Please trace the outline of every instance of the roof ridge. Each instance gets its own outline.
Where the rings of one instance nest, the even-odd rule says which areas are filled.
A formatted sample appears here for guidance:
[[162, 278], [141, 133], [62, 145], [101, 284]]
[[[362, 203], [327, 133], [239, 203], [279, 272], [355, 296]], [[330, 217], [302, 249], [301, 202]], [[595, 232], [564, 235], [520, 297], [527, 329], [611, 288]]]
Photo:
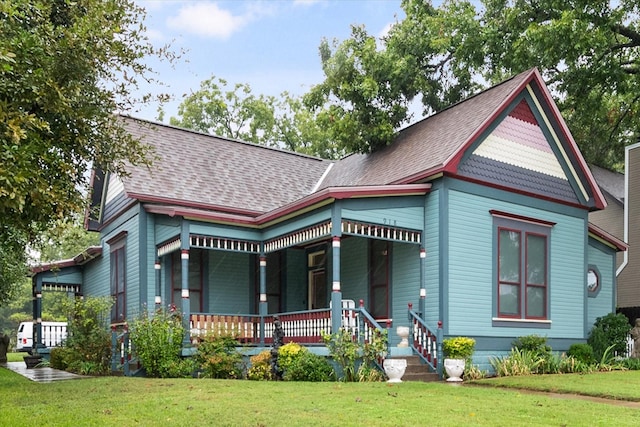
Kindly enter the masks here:
[[269, 150], [282, 153], [315, 160], [333, 162], [333, 160], [327, 159], [277, 147], [272, 147], [261, 144], [251, 142], [233, 138], [212, 134], [169, 124], [152, 120], [140, 118], [125, 114], [120, 113], [119, 116], [123, 118], [146, 123], [150, 125], [161, 126], [165, 128], [186, 132], [205, 137], [214, 138], [225, 141]]

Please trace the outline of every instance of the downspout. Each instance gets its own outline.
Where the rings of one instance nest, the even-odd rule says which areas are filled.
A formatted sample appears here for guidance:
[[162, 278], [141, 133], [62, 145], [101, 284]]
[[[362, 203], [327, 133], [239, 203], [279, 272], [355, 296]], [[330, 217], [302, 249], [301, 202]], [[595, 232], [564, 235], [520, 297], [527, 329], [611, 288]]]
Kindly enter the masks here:
[[[629, 157], [629, 153], [631, 149], [640, 147], [640, 142], [630, 146], [625, 147], [625, 178], [624, 176], [625, 183], [624, 206], [624, 242], [628, 244], [629, 242], [629, 176], [630, 172], [629, 170], [630, 164]], [[628, 256], [629, 250], [623, 251], [623, 261], [619, 268], [616, 271], [616, 276], [617, 278], [628, 264]]]

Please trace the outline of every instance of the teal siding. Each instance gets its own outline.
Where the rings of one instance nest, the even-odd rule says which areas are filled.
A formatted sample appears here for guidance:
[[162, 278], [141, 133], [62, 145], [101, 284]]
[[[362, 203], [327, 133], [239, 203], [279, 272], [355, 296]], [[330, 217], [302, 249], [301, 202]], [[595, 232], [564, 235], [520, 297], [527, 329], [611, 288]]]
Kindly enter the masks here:
[[390, 343], [394, 346], [400, 341], [395, 332], [397, 326], [409, 326], [408, 311], [408, 303], [412, 303], [417, 311], [419, 295], [420, 283], [420, 269], [419, 246], [405, 243], [394, 243], [391, 252], [392, 257], [391, 274], [391, 316], [393, 320], [393, 330], [389, 332]]
[[104, 296], [109, 295], [110, 290], [110, 286], [109, 282], [110, 278], [109, 269], [110, 268], [108, 247], [105, 243], [103, 246], [103, 252], [101, 257], [89, 263], [84, 266], [84, 280], [82, 288], [82, 292], [84, 295], [97, 296]]
[[[536, 333], [551, 337], [583, 339], [584, 308], [583, 303], [586, 218], [580, 218], [511, 203], [465, 192], [451, 190], [449, 194], [449, 209], [448, 213], [449, 229], [447, 252], [449, 271], [448, 283], [444, 284], [448, 288], [449, 312], [446, 320], [449, 335], [467, 335], [520, 336]], [[495, 292], [493, 280], [494, 261], [493, 256], [493, 218], [488, 211], [494, 209], [557, 223], [551, 230], [550, 252], [549, 317], [552, 322], [551, 329], [497, 327], [492, 326]]]
[[424, 235], [424, 247], [426, 251], [425, 268], [425, 287], [427, 292], [425, 304], [425, 318], [430, 328], [437, 328], [437, 322], [441, 320], [440, 307], [440, 264], [441, 260], [440, 241], [441, 234], [440, 213], [440, 193], [444, 190], [435, 190], [426, 196]]
[[368, 271], [368, 242], [367, 238], [353, 237], [341, 239], [341, 289], [343, 299], [353, 299], [358, 307], [359, 300], [363, 299], [366, 308], [368, 305], [368, 288], [369, 284]]
[[297, 217], [292, 220], [282, 223], [277, 224], [264, 230], [262, 237], [264, 240], [268, 240], [277, 237], [320, 223], [327, 221], [331, 219], [331, 207], [324, 207], [326, 208], [319, 209], [309, 214]]
[[363, 210], [342, 209], [342, 214], [343, 218], [353, 220], [383, 225], [387, 225], [391, 227], [397, 227], [421, 230], [423, 225], [423, 208], [419, 206], [417, 207], [407, 207], [387, 208]]
[[[594, 324], [597, 317], [603, 316], [615, 311], [614, 289], [613, 278], [615, 277], [614, 264], [615, 254], [606, 250], [599, 244], [590, 240], [588, 250], [588, 264], [596, 267], [599, 274], [600, 284], [600, 288], [594, 297], [587, 297], [587, 304], [586, 331], [588, 332]], [[586, 293], [586, 283], [584, 287]]]
[[282, 297], [284, 300], [283, 311], [295, 311], [306, 310], [308, 306], [308, 289], [307, 260], [306, 251], [303, 249], [287, 249], [283, 262], [283, 266], [286, 272], [286, 280], [282, 290]]
[[224, 237], [232, 239], [256, 241], [260, 240], [262, 236], [260, 231], [255, 229], [243, 228], [215, 224], [211, 224], [196, 222], [189, 223], [189, 230], [191, 234], [196, 234], [208, 236]]
[[208, 311], [213, 312], [231, 314], [241, 313], [245, 314], [253, 312], [251, 289], [251, 258], [249, 254], [218, 251], [206, 251], [209, 257], [208, 296]]
[[160, 244], [175, 238], [180, 235], [181, 229], [179, 220], [172, 220], [170, 221], [165, 218], [156, 215], [155, 228], [155, 235], [154, 239], [156, 244]]

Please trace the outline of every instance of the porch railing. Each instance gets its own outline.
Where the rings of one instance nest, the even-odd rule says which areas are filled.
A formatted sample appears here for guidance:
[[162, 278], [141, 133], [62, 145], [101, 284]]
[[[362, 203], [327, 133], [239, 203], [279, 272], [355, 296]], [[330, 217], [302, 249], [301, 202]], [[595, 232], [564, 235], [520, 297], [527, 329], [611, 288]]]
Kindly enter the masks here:
[[[194, 344], [206, 335], [230, 335], [235, 337], [240, 343], [248, 345], [271, 345], [273, 340], [274, 321], [277, 315], [285, 334], [285, 342], [293, 341], [304, 345], [322, 344], [322, 333], [332, 334], [331, 309], [314, 309], [316, 310], [301, 311], [272, 314], [263, 317], [252, 314], [222, 314], [192, 313], [190, 317], [190, 328], [191, 340]], [[366, 342], [371, 341], [375, 329], [383, 329], [364, 308], [362, 304], [357, 308], [352, 305], [341, 307], [341, 327], [349, 331], [355, 339], [362, 339]], [[264, 324], [264, 336], [260, 334], [262, 321]]]
[[442, 365], [441, 361], [443, 356], [442, 349], [442, 341], [443, 337], [442, 322], [438, 320], [438, 326], [435, 332], [429, 328], [425, 322], [413, 309], [410, 302], [408, 306], [409, 319], [412, 326], [412, 335], [411, 346], [414, 352], [434, 371], [442, 378]]

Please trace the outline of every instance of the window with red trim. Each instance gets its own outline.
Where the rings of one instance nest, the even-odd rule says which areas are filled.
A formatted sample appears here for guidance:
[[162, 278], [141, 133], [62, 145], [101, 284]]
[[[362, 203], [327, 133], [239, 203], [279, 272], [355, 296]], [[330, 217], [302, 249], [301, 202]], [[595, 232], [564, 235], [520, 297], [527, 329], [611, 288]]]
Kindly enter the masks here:
[[508, 226], [498, 226], [497, 299], [497, 316], [504, 318], [527, 319], [548, 319], [548, 253], [549, 229], [530, 224], [519, 224], [515, 221]]
[[114, 302], [111, 311], [111, 323], [117, 323], [124, 322], [126, 318], [126, 269], [125, 246], [126, 240], [124, 237], [116, 241], [109, 242], [110, 248], [110, 294]]

